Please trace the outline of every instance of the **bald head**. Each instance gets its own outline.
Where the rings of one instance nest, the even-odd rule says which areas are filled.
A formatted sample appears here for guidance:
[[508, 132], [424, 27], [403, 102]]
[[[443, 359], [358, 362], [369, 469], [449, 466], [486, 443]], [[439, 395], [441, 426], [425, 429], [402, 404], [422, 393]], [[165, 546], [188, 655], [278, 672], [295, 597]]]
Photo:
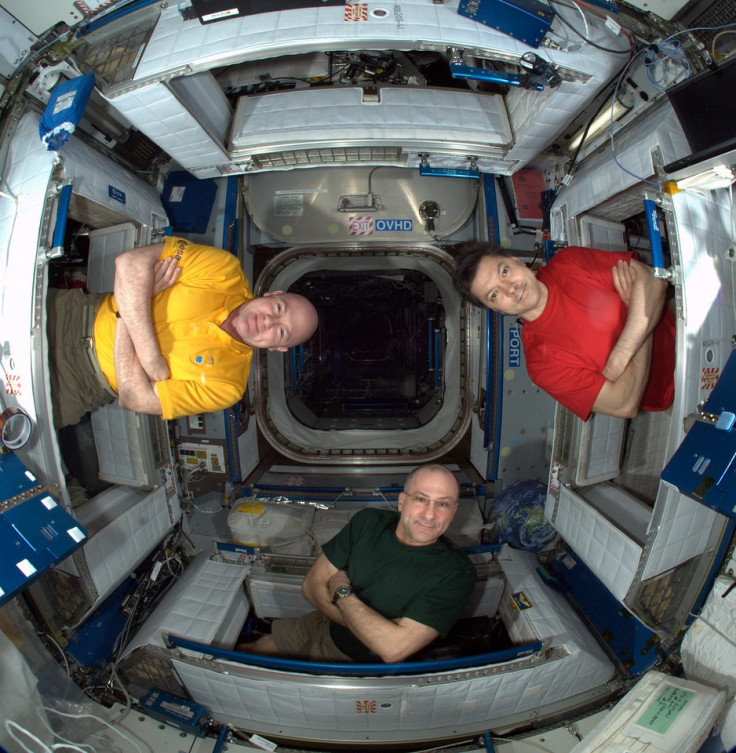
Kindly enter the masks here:
[[313, 335], [318, 325], [318, 315], [316, 309], [309, 300], [298, 294], [279, 291], [266, 292], [263, 296], [249, 300], [233, 311], [225, 322], [221, 326], [238, 340], [254, 347], [282, 351], [306, 341]]

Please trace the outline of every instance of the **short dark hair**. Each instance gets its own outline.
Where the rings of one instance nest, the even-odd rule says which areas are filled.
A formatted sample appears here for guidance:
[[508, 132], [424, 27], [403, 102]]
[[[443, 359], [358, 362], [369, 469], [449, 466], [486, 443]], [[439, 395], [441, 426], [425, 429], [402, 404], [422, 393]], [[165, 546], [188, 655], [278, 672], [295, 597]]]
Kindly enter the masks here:
[[453, 247], [452, 251], [455, 256], [456, 265], [453, 274], [454, 289], [467, 301], [482, 308], [486, 305], [472, 293], [470, 289], [482, 259], [486, 257], [495, 257], [510, 258], [514, 256], [512, 252], [493, 243], [476, 241], [467, 241]]

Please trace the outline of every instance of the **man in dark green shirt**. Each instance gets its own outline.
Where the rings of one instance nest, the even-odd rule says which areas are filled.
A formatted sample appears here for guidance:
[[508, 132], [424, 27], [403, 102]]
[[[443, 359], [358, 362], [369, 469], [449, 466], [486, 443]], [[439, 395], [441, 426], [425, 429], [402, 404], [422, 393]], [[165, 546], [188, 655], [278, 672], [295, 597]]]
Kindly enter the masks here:
[[444, 535], [458, 508], [459, 487], [452, 473], [441, 465], [426, 465], [415, 470], [408, 477], [398, 500], [398, 511], [365, 509], [356, 514], [344, 529], [325, 545], [303, 582], [302, 593], [317, 610], [299, 618], [273, 621], [272, 633], [238, 648], [250, 652], [324, 661], [399, 662], [409, 657], [449, 630], [462, 610], [474, 587], [476, 571], [469, 559]]

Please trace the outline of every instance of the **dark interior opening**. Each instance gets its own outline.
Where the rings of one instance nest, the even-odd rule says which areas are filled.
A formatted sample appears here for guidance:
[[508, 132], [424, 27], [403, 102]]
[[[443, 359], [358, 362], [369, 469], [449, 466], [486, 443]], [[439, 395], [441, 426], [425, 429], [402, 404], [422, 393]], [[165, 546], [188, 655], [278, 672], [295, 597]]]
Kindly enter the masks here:
[[422, 272], [411, 270], [388, 270], [365, 273], [320, 271], [306, 275], [290, 288], [314, 301], [320, 313], [320, 324], [317, 332], [305, 349], [296, 352], [293, 360], [285, 359], [287, 372], [286, 387], [289, 407], [298, 420], [313, 428], [333, 429], [382, 427], [402, 429], [422, 426], [430, 420], [442, 404], [442, 368], [445, 336], [444, 305], [436, 284]]

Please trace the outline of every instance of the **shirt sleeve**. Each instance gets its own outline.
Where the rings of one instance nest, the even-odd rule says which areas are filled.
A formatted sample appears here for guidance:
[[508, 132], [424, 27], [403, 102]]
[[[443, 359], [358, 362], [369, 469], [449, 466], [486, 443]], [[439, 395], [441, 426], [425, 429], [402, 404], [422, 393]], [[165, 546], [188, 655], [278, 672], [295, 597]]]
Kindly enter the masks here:
[[556, 400], [585, 421], [590, 417], [593, 406], [606, 380], [599, 372], [577, 365], [568, 365], [557, 363], [553, 365], [548, 362], [542, 368], [536, 369], [528, 364], [528, 371], [533, 382]]

